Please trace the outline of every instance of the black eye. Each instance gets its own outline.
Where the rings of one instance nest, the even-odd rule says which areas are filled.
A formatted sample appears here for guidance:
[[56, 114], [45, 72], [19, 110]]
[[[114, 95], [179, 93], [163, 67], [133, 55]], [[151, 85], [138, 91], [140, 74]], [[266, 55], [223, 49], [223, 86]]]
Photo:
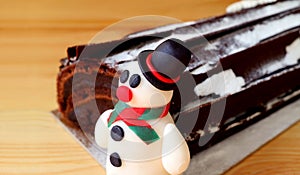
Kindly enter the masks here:
[[120, 77], [120, 81], [121, 83], [125, 83], [128, 79], [129, 75], [129, 71], [127, 70], [126, 70], [122, 72]]
[[138, 86], [139, 85], [141, 81], [141, 77], [137, 74], [133, 74], [135, 75], [132, 75], [129, 81], [129, 83], [130, 87], [134, 88]]

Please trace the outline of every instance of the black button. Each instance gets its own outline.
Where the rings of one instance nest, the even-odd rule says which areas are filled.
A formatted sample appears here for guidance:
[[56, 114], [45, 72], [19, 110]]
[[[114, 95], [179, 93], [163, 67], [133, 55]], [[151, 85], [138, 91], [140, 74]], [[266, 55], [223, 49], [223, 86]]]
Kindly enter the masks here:
[[113, 126], [113, 128], [111, 130], [111, 136], [113, 140], [117, 141], [121, 141], [124, 137], [124, 131], [120, 126], [116, 125], [117, 126]]
[[121, 167], [122, 166], [122, 162], [118, 153], [114, 152], [116, 153], [112, 153], [110, 156], [110, 161], [113, 166], [117, 167]]
[[132, 75], [129, 81], [129, 83], [130, 87], [135, 88], [139, 85], [141, 81], [141, 77], [137, 74], [133, 74], [135, 75]]
[[129, 76], [129, 72], [130, 71], [126, 70], [122, 72], [120, 78], [120, 82], [123, 83], [124, 83], [128, 80]]

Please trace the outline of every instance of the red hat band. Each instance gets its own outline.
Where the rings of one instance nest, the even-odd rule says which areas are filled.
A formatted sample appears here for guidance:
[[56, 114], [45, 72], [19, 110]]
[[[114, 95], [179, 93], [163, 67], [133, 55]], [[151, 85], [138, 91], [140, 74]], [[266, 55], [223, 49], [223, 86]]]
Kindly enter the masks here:
[[153, 75], [153, 76], [159, 80], [164, 83], [171, 84], [176, 83], [180, 78], [180, 76], [175, 77], [177, 78], [171, 79], [167, 78], [163, 76], [158, 72], [156, 70], [151, 61], [152, 59], [152, 53], [148, 55], [146, 61], [146, 63], [150, 71]]

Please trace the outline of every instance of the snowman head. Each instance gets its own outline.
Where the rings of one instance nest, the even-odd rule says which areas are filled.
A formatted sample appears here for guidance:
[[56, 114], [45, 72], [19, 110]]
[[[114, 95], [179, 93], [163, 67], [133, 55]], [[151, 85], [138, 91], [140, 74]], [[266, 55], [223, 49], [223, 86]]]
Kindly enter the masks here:
[[173, 90], [176, 86], [177, 81], [179, 80], [181, 75], [185, 69], [191, 58], [191, 52], [185, 47], [181, 41], [174, 39], [170, 39], [165, 41], [157, 47], [154, 51], [150, 50], [141, 52], [138, 57], [138, 61], [127, 63], [120, 75], [119, 84], [117, 91], [117, 95], [118, 99], [126, 103], [132, 107], [142, 107], [151, 108], [164, 106], [168, 104], [171, 100], [173, 94]]
[[149, 108], [160, 107], [168, 104], [171, 100], [173, 94], [173, 90], [164, 91], [157, 88], [152, 85], [145, 77], [142, 72], [139, 68], [137, 60], [136, 62], [131, 62], [127, 64], [124, 68], [125, 68], [121, 73], [119, 81], [119, 86], [117, 90], [117, 95], [118, 99], [126, 103], [132, 107], [144, 107]]

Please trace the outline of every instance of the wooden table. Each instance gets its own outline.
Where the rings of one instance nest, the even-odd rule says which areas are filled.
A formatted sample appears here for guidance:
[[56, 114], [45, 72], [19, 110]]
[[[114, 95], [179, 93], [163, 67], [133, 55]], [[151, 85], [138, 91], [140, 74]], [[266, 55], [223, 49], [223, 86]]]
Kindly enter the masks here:
[[[71, 138], [54, 119], [49, 111], [57, 108], [56, 97], [56, 76], [58, 72], [59, 58], [64, 57], [66, 48], [72, 45], [87, 43], [95, 34], [107, 26], [123, 19], [136, 16], [153, 14], [167, 16], [186, 21], [224, 13], [225, 7], [236, 0], [187, 0], [183, 3], [178, 0], [162, 2], [158, 0], [147, 2], [138, 0], [114, 2], [94, 0], [66, 0], [62, 1], [54, 0], [28, 0], [24, 1], [20, 0], [1, 1], [0, 10], [0, 51], [1, 55], [0, 64], [0, 152], [0, 174], [10, 175], [15, 174], [26, 174], [30, 175], [41, 174], [79, 174], [93, 174], [97, 175], [104, 174], [104, 170], [91, 157], [86, 151]], [[300, 174], [300, 123], [298, 123], [225, 174]], [[122, 29], [111, 33], [105, 40], [118, 37], [131, 30], [138, 30], [154, 25], [148, 24], [126, 26]], [[158, 21], [155, 25], [161, 24]]]

